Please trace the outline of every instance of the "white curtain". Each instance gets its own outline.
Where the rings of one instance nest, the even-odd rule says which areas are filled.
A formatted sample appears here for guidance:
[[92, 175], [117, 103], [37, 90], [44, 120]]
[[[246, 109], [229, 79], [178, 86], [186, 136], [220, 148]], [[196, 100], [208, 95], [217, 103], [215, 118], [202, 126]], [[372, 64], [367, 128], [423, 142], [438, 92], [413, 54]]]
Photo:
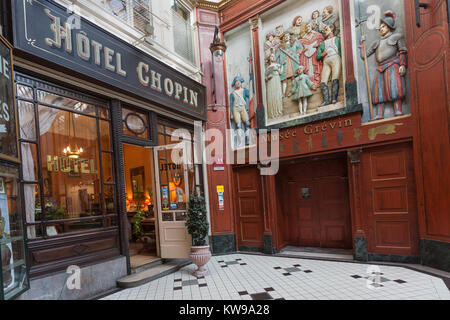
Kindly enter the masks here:
[[[35, 138], [34, 106], [32, 104], [19, 101], [19, 113], [21, 138], [30, 140], [34, 140]], [[22, 159], [23, 177], [24, 181], [32, 181], [36, 180], [33, 155], [30, 144], [26, 143], [22, 143]], [[31, 223], [35, 222], [35, 185], [30, 185], [26, 184], [24, 187], [24, 197], [27, 223]], [[39, 108], [39, 119], [40, 137], [49, 131], [59, 111], [60, 110], [44, 107], [46, 108]], [[28, 228], [27, 233], [30, 239], [36, 238], [36, 230], [34, 226]], [[62, 102], [63, 100], [58, 99], [57, 102]], [[41, 155], [34, 155], [39, 157]]]

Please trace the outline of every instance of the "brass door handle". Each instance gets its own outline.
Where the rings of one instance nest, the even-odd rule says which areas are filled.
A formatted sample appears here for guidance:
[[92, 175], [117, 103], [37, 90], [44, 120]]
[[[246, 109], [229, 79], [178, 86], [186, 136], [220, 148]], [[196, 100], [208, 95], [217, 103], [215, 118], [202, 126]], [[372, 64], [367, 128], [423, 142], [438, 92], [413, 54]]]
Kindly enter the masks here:
[[[415, 5], [416, 21], [417, 27], [421, 28], [421, 14], [420, 9], [422, 8], [427, 9], [429, 6], [429, 4], [427, 3], [420, 2], [420, 0], [415, 0]], [[447, 0], [448, 3], [450, 0]]]

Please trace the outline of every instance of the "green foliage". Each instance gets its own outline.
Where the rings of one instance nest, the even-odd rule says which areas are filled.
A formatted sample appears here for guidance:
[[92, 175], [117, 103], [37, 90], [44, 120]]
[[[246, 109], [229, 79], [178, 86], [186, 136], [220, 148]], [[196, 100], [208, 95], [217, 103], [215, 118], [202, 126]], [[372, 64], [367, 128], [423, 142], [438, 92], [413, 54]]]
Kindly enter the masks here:
[[206, 243], [206, 238], [208, 234], [209, 225], [207, 220], [207, 216], [206, 203], [204, 197], [195, 193], [190, 196], [189, 205], [189, 209], [187, 215], [187, 220], [186, 225], [188, 232], [192, 237], [192, 242], [193, 246], [204, 246]]
[[144, 234], [142, 226], [142, 222], [145, 218], [145, 214], [144, 211], [140, 210], [138, 210], [134, 216], [135, 221], [133, 231], [133, 235], [137, 238], [139, 238]]

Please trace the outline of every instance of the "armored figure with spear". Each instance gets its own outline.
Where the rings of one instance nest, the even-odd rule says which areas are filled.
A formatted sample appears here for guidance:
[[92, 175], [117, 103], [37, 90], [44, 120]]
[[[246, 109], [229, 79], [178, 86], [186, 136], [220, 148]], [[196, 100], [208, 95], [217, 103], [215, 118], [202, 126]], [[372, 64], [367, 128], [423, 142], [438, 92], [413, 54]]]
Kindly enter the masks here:
[[[372, 107], [370, 107], [372, 120], [377, 120], [384, 119], [384, 104], [391, 102], [394, 104], [395, 116], [403, 115], [402, 108], [402, 102], [405, 98], [406, 94], [406, 87], [405, 80], [407, 61], [406, 63], [407, 49], [403, 34], [396, 31], [397, 27], [396, 23], [397, 17], [393, 11], [386, 11], [381, 21], [379, 29], [380, 39], [373, 43], [367, 51], [365, 49], [365, 36], [362, 32], [362, 39], [363, 39], [361, 56], [366, 65], [366, 76], [368, 85], [369, 101], [372, 100], [373, 104], [377, 106], [377, 116], [373, 117]], [[367, 63], [367, 58], [374, 54], [378, 65], [376, 77], [371, 90]]]

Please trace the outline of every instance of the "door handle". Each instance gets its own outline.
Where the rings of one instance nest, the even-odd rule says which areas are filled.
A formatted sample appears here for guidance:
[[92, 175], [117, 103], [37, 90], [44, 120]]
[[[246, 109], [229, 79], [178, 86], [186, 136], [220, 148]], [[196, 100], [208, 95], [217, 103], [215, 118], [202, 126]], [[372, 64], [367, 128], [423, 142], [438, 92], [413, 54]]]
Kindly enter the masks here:
[[[415, 5], [416, 21], [417, 27], [421, 28], [421, 14], [420, 9], [422, 8], [427, 9], [429, 6], [429, 4], [427, 3], [420, 2], [420, 0], [415, 0]], [[449, 1], [450, 0], [446, 1], [449, 2]]]

